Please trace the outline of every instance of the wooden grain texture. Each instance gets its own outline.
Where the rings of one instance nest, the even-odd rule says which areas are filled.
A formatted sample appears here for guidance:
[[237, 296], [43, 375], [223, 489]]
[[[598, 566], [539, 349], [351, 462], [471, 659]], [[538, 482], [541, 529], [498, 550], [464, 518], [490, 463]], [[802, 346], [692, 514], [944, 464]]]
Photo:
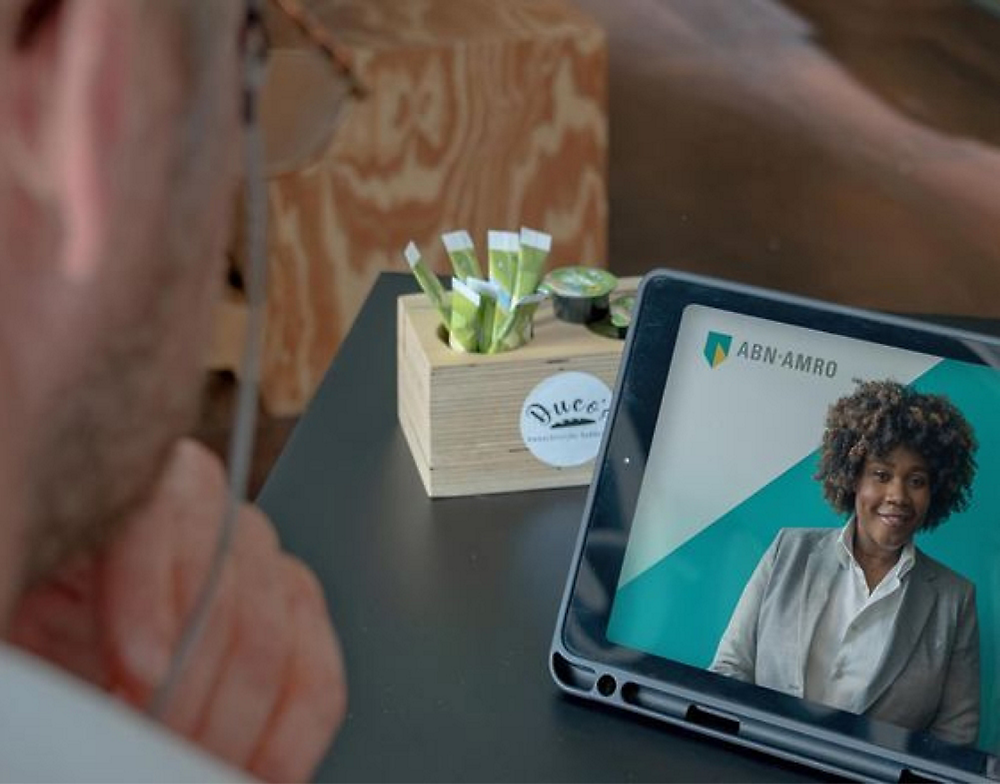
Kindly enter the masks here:
[[245, 299], [240, 292], [230, 287], [226, 287], [216, 308], [212, 339], [209, 347], [207, 364], [210, 368], [237, 372], [240, 366], [248, 324], [248, 311]]
[[607, 144], [606, 48], [602, 29], [564, 0], [318, 0], [311, 4], [317, 16], [348, 48], [367, 97], [350, 103], [327, 150], [307, 168], [270, 179], [270, 284], [262, 389], [268, 410], [282, 415], [300, 410], [314, 390], [375, 279], [381, 271], [406, 269], [400, 253], [409, 240], [417, 242], [433, 269], [443, 273], [449, 270], [438, 236], [445, 231], [465, 227], [482, 246], [488, 229], [531, 226], [553, 234], [552, 266], [579, 263], [606, 266], [607, 240], [606, 154]]
[[[461, 354], [450, 349], [440, 333], [438, 315], [424, 295], [410, 295], [397, 300], [397, 410], [399, 421], [428, 495], [434, 497], [479, 494], [588, 484], [593, 472], [593, 461], [571, 468], [555, 468], [540, 461], [528, 449], [521, 436], [520, 419], [526, 397], [542, 381], [560, 372], [577, 371], [592, 374], [614, 388], [624, 342], [596, 335], [584, 326], [556, 320], [550, 301], [542, 304], [535, 318], [535, 337], [529, 344], [514, 351], [495, 355]], [[621, 280], [617, 293], [635, 293], [638, 277]]]

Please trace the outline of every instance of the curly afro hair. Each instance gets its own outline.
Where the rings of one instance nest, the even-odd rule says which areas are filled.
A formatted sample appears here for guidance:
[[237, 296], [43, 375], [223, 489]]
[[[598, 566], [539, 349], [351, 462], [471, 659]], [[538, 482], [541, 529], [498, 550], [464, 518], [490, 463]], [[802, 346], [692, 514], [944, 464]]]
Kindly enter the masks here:
[[814, 477], [822, 483], [824, 496], [837, 512], [849, 515], [854, 512], [856, 486], [867, 456], [885, 457], [897, 447], [906, 447], [921, 455], [927, 463], [930, 475], [930, 505], [921, 530], [933, 529], [954, 513], [966, 510], [971, 498], [971, 487], [976, 469], [975, 454], [977, 443], [971, 426], [959, 410], [944, 396], [920, 393], [899, 383], [887, 380], [859, 382], [854, 393], [839, 399], [828, 411], [818, 471]]

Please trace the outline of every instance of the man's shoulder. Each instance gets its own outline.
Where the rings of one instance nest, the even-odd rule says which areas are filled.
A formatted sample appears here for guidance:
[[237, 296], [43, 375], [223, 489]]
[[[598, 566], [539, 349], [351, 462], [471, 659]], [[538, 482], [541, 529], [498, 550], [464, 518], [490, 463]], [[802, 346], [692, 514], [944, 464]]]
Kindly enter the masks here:
[[95, 689], [40, 660], [0, 643], [0, 738], [0, 780], [81, 780], [134, 781], [155, 778], [176, 781], [226, 781], [247, 780], [246, 775], [218, 761]]

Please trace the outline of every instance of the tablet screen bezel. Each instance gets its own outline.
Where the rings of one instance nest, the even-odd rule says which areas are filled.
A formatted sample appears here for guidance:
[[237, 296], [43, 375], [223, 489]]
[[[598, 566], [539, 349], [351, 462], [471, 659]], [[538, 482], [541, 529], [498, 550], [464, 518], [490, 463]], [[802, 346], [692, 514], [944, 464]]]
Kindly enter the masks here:
[[[724, 677], [693, 666], [615, 644], [605, 637], [609, 616], [641, 487], [676, 341], [686, 307], [696, 305], [887, 346], [975, 364], [1000, 363], [1000, 340], [986, 336], [660, 269], [646, 276], [642, 283], [591, 488], [553, 643], [553, 672], [559, 685], [567, 691], [638, 712], [674, 721], [706, 725], [694, 728], [753, 747], [775, 750], [782, 757], [815, 763], [829, 771], [892, 778], [900, 765], [938, 775], [982, 777], [996, 771], [996, 757], [981, 750], [944, 743], [924, 733], [915, 733], [842, 711], [821, 709], [800, 699]], [[869, 760], [845, 760], [842, 751], [861, 746], [873, 757]], [[690, 722], [691, 704], [707, 708], [708, 721]]]

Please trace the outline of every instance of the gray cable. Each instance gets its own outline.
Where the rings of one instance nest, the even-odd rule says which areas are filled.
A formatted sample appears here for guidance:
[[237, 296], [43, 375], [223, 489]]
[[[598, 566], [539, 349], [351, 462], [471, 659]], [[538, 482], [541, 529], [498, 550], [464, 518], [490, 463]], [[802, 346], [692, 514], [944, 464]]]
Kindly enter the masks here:
[[[154, 693], [148, 712], [153, 718], [162, 719], [194, 648], [204, 631], [233, 537], [240, 507], [246, 497], [256, 428], [266, 282], [266, 224], [267, 216], [266, 187], [263, 169], [263, 137], [256, 119], [255, 97], [263, 77], [263, 59], [253, 45], [265, 46], [262, 40], [247, 42], [245, 128], [246, 251], [248, 260], [245, 289], [248, 306], [248, 325], [241, 363], [236, 411], [228, 449], [229, 474], [226, 507], [208, 574], [185, 625], [166, 676]], [[256, 9], [256, 3], [250, 2], [251, 17]], [[262, 30], [251, 30], [250, 34], [264, 35]]]

